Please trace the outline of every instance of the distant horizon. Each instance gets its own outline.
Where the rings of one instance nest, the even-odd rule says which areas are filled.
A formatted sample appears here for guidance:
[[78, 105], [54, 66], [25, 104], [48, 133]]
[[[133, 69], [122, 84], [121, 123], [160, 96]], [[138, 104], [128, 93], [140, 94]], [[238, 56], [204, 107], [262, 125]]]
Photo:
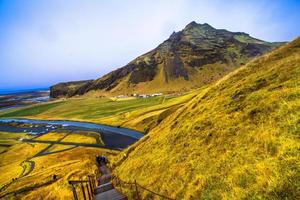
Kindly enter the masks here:
[[17, 93], [31, 92], [36, 91], [46, 91], [50, 90], [50, 87], [43, 87], [39, 88], [30, 88], [16, 89], [18, 88], [12, 89], [0, 89], [0, 95], [12, 94]]
[[283, 0], [270, 1], [266, 0], [256, 0], [234, 1], [217, 0], [209, 1], [201, 0], [197, 1], [193, 0], [140, 1], [134, 0], [125, 2], [120, 0], [105, 2], [94, 0], [76, 0], [66, 3], [59, 0], [46, 1], [30, 0], [1, 0], [0, 5], [0, 77], [0, 91], [6, 91], [48, 87], [60, 82], [96, 79], [112, 71], [125, 65], [137, 57], [153, 49], [169, 37], [173, 31], [179, 31], [192, 21], [203, 24], [207, 23], [218, 29], [225, 29], [232, 32], [244, 32], [255, 38], [270, 42], [278, 42], [291, 41], [300, 35], [300, 1], [294, 0], [287, 1]]

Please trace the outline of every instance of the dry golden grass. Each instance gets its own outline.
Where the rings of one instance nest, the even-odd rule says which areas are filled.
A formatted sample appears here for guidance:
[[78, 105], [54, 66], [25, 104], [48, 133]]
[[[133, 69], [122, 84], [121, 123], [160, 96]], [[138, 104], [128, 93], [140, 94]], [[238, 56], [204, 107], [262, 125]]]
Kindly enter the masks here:
[[[299, 140], [300, 124], [300, 65], [300, 38], [294, 42], [256, 60], [223, 78], [210, 86], [177, 98], [157, 98], [142, 100], [136, 99], [120, 101], [92, 98], [73, 99], [63, 102], [59, 102], [21, 109], [0, 116], [20, 116], [34, 118], [59, 119], [72, 119], [104, 123], [124, 126], [146, 131], [150, 130], [149, 134], [120, 154], [116, 157], [111, 157], [116, 174], [125, 180], [135, 181], [152, 190], [170, 197], [183, 199], [298, 199], [300, 188], [300, 144]], [[112, 154], [113, 152], [102, 149], [78, 147], [57, 153], [53, 151], [64, 150], [63, 146], [54, 146], [46, 150], [46, 154], [30, 158], [49, 146], [45, 144], [15, 144], [7, 152], [0, 154], [0, 165], [1, 175], [0, 184], [3, 185], [23, 173], [29, 174], [16, 180], [4, 190], [0, 192], [0, 196], [17, 190], [15, 198], [38, 199], [71, 199], [71, 192], [66, 181], [71, 178], [83, 178], [95, 169], [95, 154]], [[79, 134], [71, 134], [73, 141], [85, 141], [90, 136], [84, 137]], [[36, 164], [34, 170], [30, 173], [30, 165], [27, 161], [20, 166], [23, 161], [28, 159]], [[27, 192], [17, 192], [31, 186], [36, 188]], [[152, 199], [147, 192], [141, 192], [145, 199]], [[51, 182], [54, 174], [58, 176], [58, 180]], [[53, 134], [48, 137], [58, 139], [57, 135]], [[38, 187], [46, 182], [51, 184]]]
[[45, 140], [52, 141], [56, 141], [62, 138], [67, 134], [63, 132], [49, 132], [51, 133], [44, 134], [40, 136], [37, 137], [36, 140]]
[[69, 185], [67, 182], [68, 180], [73, 179], [77, 180], [80, 179], [87, 179], [87, 175], [93, 174], [96, 169], [95, 156], [99, 154], [105, 154], [107, 150], [93, 148], [89, 148], [77, 147], [77, 148], [61, 153], [52, 154], [44, 157], [40, 157], [33, 159], [37, 164], [38, 167], [33, 171], [31, 178], [30, 183], [37, 183], [41, 182], [39, 176], [45, 179], [49, 178], [50, 180], [53, 174], [58, 176], [59, 180], [52, 184], [48, 186], [43, 187], [39, 189], [34, 190], [28, 194], [24, 194], [23, 198], [35, 200], [36, 199], [72, 199], [72, 193]]
[[7, 132], [1, 132], [0, 130], [0, 155], [3, 152], [7, 151], [10, 147], [11, 146], [15, 144], [19, 143], [19, 139], [22, 138], [29, 138], [32, 136], [29, 136], [23, 133], [12, 134]]
[[[300, 195], [300, 143], [299, 139], [300, 125], [300, 37], [291, 43], [262, 57], [257, 59], [208, 88], [203, 90], [187, 104], [166, 119], [141, 140], [116, 157], [114, 163], [115, 173], [123, 179], [129, 181], [136, 181], [142, 185], [161, 194], [178, 199], [297, 199]], [[143, 196], [150, 199], [149, 193], [144, 191]]]
[[0, 141], [7, 141], [5, 140], [15, 141], [21, 138], [29, 138], [29, 136], [27, 134], [23, 133], [18, 133], [12, 134], [8, 132], [1, 132], [0, 130]]
[[0, 180], [0, 187], [4, 186], [6, 184], [12, 181], [13, 178], [15, 178], [19, 177], [22, 173], [23, 169], [21, 165], [22, 162], [38, 153], [41, 150], [48, 146], [47, 144], [37, 144], [19, 143], [21, 144], [16, 144], [10, 147], [7, 152], [0, 154], [0, 169], [1, 173]]
[[94, 144], [96, 143], [96, 139], [94, 137], [90, 137], [85, 135], [71, 134], [69, 134], [69, 135], [65, 137], [62, 141], [63, 142], [76, 142], [81, 143]]
[[[0, 196], [5, 199], [30, 199], [34, 200], [39, 199], [72, 199], [72, 192], [67, 181], [71, 179], [86, 179], [88, 175], [93, 175], [97, 168], [95, 158], [96, 155], [105, 155], [110, 156], [116, 153], [106, 149], [83, 147], [75, 147], [70, 145], [26, 143], [20, 143], [11, 146], [7, 152], [0, 154], [0, 169], [1, 173], [0, 180], [0, 188], [4, 187], [4, 189], [0, 189]], [[80, 135], [84, 133], [80, 132], [81, 134], [70, 134], [65, 138], [70, 142], [86, 143], [96, 142], [92, 132], [86, 135]], [[49, 133], [42, 136], [44, 140], [53, 141], [57, 141], [64, 135], [68, 133], [59, 132], [59, 134], [55, 133]], [[56, 179], [52, 179], [55, 174]]]
[[1, 146], [0, 144], [0, 153], [5, 152], [7, 150], [7, 146]]
[[54, 152], [58, 151], [65, 150], [76, 147], [73, 145], [68, 145], [54, 144], [56, 145], [52, 145], [47, 151], [48, 152]]

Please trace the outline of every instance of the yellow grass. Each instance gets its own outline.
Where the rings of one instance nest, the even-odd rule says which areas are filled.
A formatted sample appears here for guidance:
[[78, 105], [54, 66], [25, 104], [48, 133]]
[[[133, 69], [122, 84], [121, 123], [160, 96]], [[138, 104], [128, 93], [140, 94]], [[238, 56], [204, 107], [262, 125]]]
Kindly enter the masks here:
[[5, 146], [0, 146], [0, 153], [1, 153], [7, 150], [7, 147]]
[[[203, 90], [187, 104], [172, 114], [140, 141], [120, 154], [114, 161], [115, 173], [123, 179], [131, 182], [135, 180], [142, 185], [154, 191], [176, 199], [298, 199], [300, 195], [300, 143], [299, 139], [300, 127], [300, 39], [297, 40], [269, 54], [257, 59], [208, 88]], [[151, 195], [145, 191], [141, 191], [143, 196]]]
[[[116, 153], [106, 149], [83, 147], [75, 147], [70, 145], [27, 143], [21, 143], [11, 146], [7, 152], [0, 154], [0, 169], [1, 173], [0, 180], [0, 195], [5, 199], [30, 199], [34, 200], [39, 199], [72, 199], [72, 192], [67, 181], [71, 179], [86, 179], [88, 175], [94, 175], [97, 168], [95, 159], [96, 155], [103, 155], [110, 156]], [[94, 132], [89, 132], [86, 136], [78, 134], [71, 134], [66, 137], [67, 141], [82, 143], [86, 142], [89, 143], [96, 141], [93, 136]], [[54, 133], [49, 133], [42, 136], [45, 140], [57, 141], [62, 137], [57, 137], [67, 134], [67, 133], [60, 132], [60, 134]], [[56, 179], [52, 179], [55, 174]]]
[[0, 154], [6, 151], [13, 145], [19, 143], [19, 139], [22, 138], [29, 138], [32, 136], [29, 136], [23, 133], [15, 133], [1, 132], [0, 130]]
[[54, 152], [58, 151], [65, 150], [76, 147], [73, 145], [66, 145], [56, 144], [54, 145], [53, 145], [49, 148], [47, 152]]
[[40, 136], [37, 137], [36, 140], [45, 140], [52, 141], [56, 141], [62, 138], [66, 135], [66, 133], [60, 132], [49, 132], [51, 133], [44, 134]]
[[1, 187], [10, 182], [14, 178], [15, 178], [19, 177], [22, 173], [23, 169], [21, 163], [25, 160], [33, 156], [37, 153], [44, 148], [48, 146], [47, 144], [37, 144], [19, 143], [21, 144], [12, 145], [7, 152], [0, 154], [0, 169], [1, 173], [0, 180], [0, 185]]
[[0, 139], [1, 141], [4, 140], [2, 141], [6, 140], [10, 140], [14, 141], [19, 139], [22, 138], [29, 138], [29, 136], [25, 133], [14, 133], [4, 132], [0, 131]]
[[[133, 182], [135, 180], [140, 184], [154, 191], [176, 199], [295, 199], [300, 196], [300, 145], [299, 138], [300, 126], [299, 122], [300, 116], [300, 38], [292, 43], [253, 61], [245, 66], [209, 86], [179, 97], [169, 98], [164, 97], [145, 99], [127, 99], [123, 101], [115, 101], [99, 98], [77, 98], [29, 107], [1, 113], [2, 117], [13, 117], [18, 116], [32, 118], [57, 119], [69, 119], [125, 126], [150, 133], [116, 157], [110, 157], [113, 162], [114, 172], [124, 180]], [[12, 145], [7, 152], [0, 154], [1, 186], [13, 182], [6, 189], [0, 192], [0, 196], [32, 186], [35, 188], [26, 193], [18, 192], [15, 198], [40, 199], [70, 199], [71, 195], [67, 182], [70, 178], [83, 178], [95, 169], [95, 155], [102, 154], [110, 155], [114, 153], [103, 149], [78, 147], [74, 148], [55, 145], [46, 150], [43, 155], [33, 157], [49, 146], [45, 144], [21, 144]], [[63, 139], [78, 142], [89, 142], [94, 139], [92, 135], [72, 134]], [[57, 140], [63, 135], [52, 133], [41, 137]], [[151, 199], [148, 192], [140, 191], [144, 199]], [[31, 173], [29, 161], [35, 162], [35, 168]], [[10, 179], [20, 177], [23, 173], [28, 174], [12, 182]], [[52, 183], [54, 173], [59, 178]], [[145, 83], [145, 90], [151, 87]], [[5, 198], [12, 198], [8, 194]], [[47, 183], [52, 184], [40, 186]], [[62, 152], [55, 151], [66, 150]]]
[[61, 141], [63, 142], [76, 142], [80, 143], [78, 142], [82, 143], [95, 144], [96, 142], [95, 138], [83, 135], [74, 134], [70, 134]]

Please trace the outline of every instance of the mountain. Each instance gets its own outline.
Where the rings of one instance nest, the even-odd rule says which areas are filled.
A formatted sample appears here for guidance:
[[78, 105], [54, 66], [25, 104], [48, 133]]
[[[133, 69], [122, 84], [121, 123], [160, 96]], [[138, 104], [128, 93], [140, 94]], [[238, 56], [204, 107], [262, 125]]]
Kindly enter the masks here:
[[62, 97], [66, 96], [66, 97], [74, 95], [78, 90], [81, 87], [83, 87], [93, 81], [94, 80], [86, 80], [82, 81], [74, 81], [62, 83], [59, 83], [55, 85], [50, 87], [50, 97], [54, 98], [58, 97]]
[[[185, 91], [194, 88], [200, 87], [218, 79], [239, 66], [246, 63], [254, 57], [259, 56], [281, 44], [282, 43], [271, 43], [256, 39], [245, 33], [239, 32], [232, 32], [222, 29], [216, 29], [208, 24], [199, 24], [195, 22], [191, 22], [181, 31], [175, 32], [165, 41], [153, 50], [135, 59], [123, 67], [111, 72], [96, 80], [92, 81], [87, 81], [74, 87], [72, 82], [72, 90], [68, 90], [68, 83], [56, 85], [52, 86], [51, 90], [56, 92], [51, 92], [51, 97], [82, 95], [92, 91], [96, 91], [102, 95], [110, 95], [125, 94], [162, 92], [167, 93], [179, 91]], [[61, 91], [68, 91], [68, 92], [59, 92]]]
[[[185, 105], [164, 120], [137, 143], [120, 154], [113, 165], [115, 174], [125, 181], [135, 181], [146, 188], [174, 199], [298, 199], [300, 195], [300, 138], [300, 37], [292, 42], [277, 49], [253, 61], [229, 74], [207, 88], [202, 90]], [[141, 190], [142, 196], [146, 198], [147, 192]]]

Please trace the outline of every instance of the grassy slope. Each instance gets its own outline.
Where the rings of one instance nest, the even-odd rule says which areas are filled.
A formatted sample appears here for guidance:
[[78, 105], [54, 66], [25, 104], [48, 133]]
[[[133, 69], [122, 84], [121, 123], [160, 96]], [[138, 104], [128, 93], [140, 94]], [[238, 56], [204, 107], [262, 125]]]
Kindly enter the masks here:
[[7, 132], [1, 132], [0, 130], [0, 154], [8, 150], [10, 147], [11, 146], [15, 144], [18, 144], [19, 142], [18, 140], [21, 138], [30, 138], [29, 136], [23, 133], [12, 134]]
[[135, 180], [146, 187], [163, 194], [180, 199], [293, 199], [300, 196], [300, 108], [300, 37], [293, 42], [249, 63], [244, 67], [232, 73], [207, 89], [202, 91], [185, 106], [177, 111], [165, 120], [140, 141], [131, 147], [126, 152], [119, 155], [115, 162], [116, 167], [115, 171], [122, 179], [131, 181]]
[[108, 124], [118, 126], [122, 126], [143, 131], [153, 127], [157, 124], [164, 118], [176, 110], [181, 105], [197, 94], [196, 92], [191, 92], [179, 97], [155, 97], [143, 99], [113, 100], [106, 98], [74, 98], [63, 101], [52, 102], [44, 104], [42, 104], [0, 112], [0, 117], [22, 117], [40, 119], [60, 119], [84, 121]]
[[[69, 145], [54, 145], [48, 149], [49, 144], [25, 143], [18, 143], [8, 148], [5, 152], [0, 154], [0, 169], [1, 173], [0, 180], [0, 188], [7, 184], [11, 183], [8, 187], [3, 190], [0, 189], [0, 196], [14, 192], [17, 194], [7, 195], [3, 198], [6, 199], [72, 199], [72, 192], [67, 181], [71, 179], [86, 179], [88, 174], [93, 174], [96, 169], [95, 156], [98, 155], [105, 154], [110, 155], [114, 153], [113, 151], [98, 148], [76, 147]], [[73, 142], [91, 142], [88, 140], [94, 140], [93, 135], [87, 135], [85, 136], [77, 134], [71, 134], [66, 139]], [[56, 141], [63, 137], [65, 134], [61, 133], [61, 134], [50, 133], [40, 136], [39, 140], [47, 140]], [[27, 160], [35, 162], [34, 170], [25, 176], [29, 169], [28, 162], [23, 162]], [[12, 134], [0, 133], [1, 138], [9, 139], [20, 134]], [[41, 155], [35, 157], [35, 155], [45, 149], [48, 150]], [[57, 177], [57, 181], [52, 182], [54, 173]], [[32, 187], [34, 188], [26, 192], [20, 191]], [[45, 182], [46, 185], [42, 186]], [[16, 178], [17, 180], [11, 180]]]

